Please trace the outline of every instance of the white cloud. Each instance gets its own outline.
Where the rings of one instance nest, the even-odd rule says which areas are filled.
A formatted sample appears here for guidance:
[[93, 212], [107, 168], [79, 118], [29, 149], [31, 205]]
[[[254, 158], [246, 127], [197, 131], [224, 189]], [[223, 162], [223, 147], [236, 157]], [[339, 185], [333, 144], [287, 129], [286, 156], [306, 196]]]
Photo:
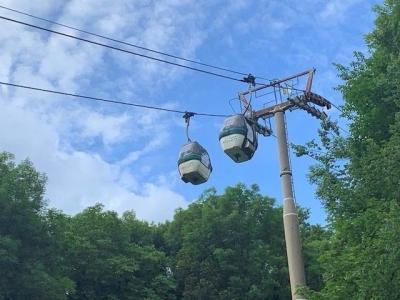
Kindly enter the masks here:
[[[124, 211], [133, 209], [138, 217], [156, 222], [161, 222], [167, 219], [172, 219], [174, 212], [176, 208], [185, 208], [188, 206], [188, 202], [180, 195], [172, 191], [166, 186], [160, 186], [152, 183], [148, 183], [142, 186], [142, 194], [126, 193], [126, 191], [122, 191], [119, 194], [118, 191], [113, 191], [111, 202], [110, 208], [119, 211]], [[131, 202], [133, 206], [132, 208]]]
[[81, 115], [82, 118], [87, 118], [83, 124], [82, 133], [81, 131], [82, 138], [87, 138], [100, 136], [102, 140], [104, 145], [109, 146], [117, 142], [121, 142], [129, 133], [128, 127], [130, 121], [133, 122], [133, 120], [126, 114], [119, 115], [113, 116], [106, 115], [95, 112], [92, 112], [87, 115]]
[[[182, 138], [184, 134], [182, 118], [154, 111], [144, 111], [111, 105], [72, 100], [68, 97], [5, 88], [1, 86], [0, 94], [0, 149], [14, 152], [19, 160], [29, 156], [38, 168], [49, 175], [48, 194], [50, 204], [71, 213], [79, 211], [87, 205], [100, 202], [121, 212], [126, 209], [134, 209], [139, 217], [157, 221], [170, 217], [175, 207], [187, 205], [185, 199], [174, 191], [177, 175], [168, 164], [161, 167], [165, 154], [172, 146], [173, 128], [179, 128]], [[330, 63], [336, 57], [350, 57], [354, 42], [346, 36], [348, 30], [339, 28], [343, 20], [347, 20], [360, 0], [341, 1], [307, 0], [300, 4], [295, 1], [262, 0], [257, 3], [243, 0], [223, 3], [189, 0], [139, 1], [82, 0], [60, 1], [42, 0], [39, 4], [26, 0], [0, 0], [1, 4], [73, 26], [182, 56], [195, 59], [196, 52], [206, 39], [214, 43], [201, 48], [202, 56], [208, 56], [209, 62], [242, 70], [280, 76], [316, 65], [321, 76], [315, 86], [317, 90], [323, 90], [335, 80]], [[186, 108], [184, 102], [162, 98], [170, 86], [188, 88], [185, 70], [31, 29], [1, 20], [0, 41], [0, 80], [83, 94], [174, 108]], [[73, 31], [2, 11], [2, 14], [69, 33]], [[217, 95], [215, 85], [210, 85], [210, 93]], [[144, 52], [135, 48], [118, 45], [136, 52]], [[231, 91], [228, 85], [219, 87]], [[178, 90], [176, 100], [183, 94]], [[100, 38], [88, 37], [98, 42]], [[211, 107], [220, 105], [215, 101]], [[197, 102], [193, 107], [202, 107]]]
[[[173, 191], [171, 180], [165, 180], [170, 174], [160, 175], [163, 181], [153, 183], [139, 174], [152, 168], [151, 164], [141, 165], [138, 160], [169, 144], [170, 128], [175, 118], [165, 118], [163, 113], [151, 111], [122, 110], [113, 106], [90, 105], [84, 102], [72, 102], [70, 98], [1, 87], [0, 118], [0, 149], [14, 153], [19, 160], [29, 157], [38, 169], [48, 175], [47, 196], [51, 205], [61, 209], [68, 213], [75, 213], [90, 205], [101, 202], [109, 209], [114, 209], [120, 212], [133, 209], [139, 218], [158, 222], [172, 217], [174, 209], [188, 205], [184, 197]], [[121, 95], [138, 99], [144, 87], [156, 89], [158, 85], [174, 80], [182, 71], [117, 53], [54, 35], [45, 34], [19, 25], [4, 22], [0, 36], [0, 48], [1, 80], [76, 93], [109, 96], [109, 91], [114, 92], [112, 96]], [[21, 1], [3, 1], [2, 5], [8, 6], [52, 19], [57, 15], [60, 22], [121, 38], [134, 37], [144, 45], [192, 56], [202, 40], [202, 34], [192, 21], [197, 18], [195, 12], [191, 13], [187, 8], [196, 4], [192, 1], [168, 1], [153, 3], [148, 7], [138, 10], [139, 2], [117, 2], [110, 5], [109, 1], [70, 1], [62, 5], [53, 5], [53, 1], [43, 1], [40, 6]], [[118, 65], [128, 78], [116, 78], [110, 70]], [[71, 31], [55, 26], [57, 30], [70, 33]], [[119, 147], [119, 155], [113, 152], [113, 147]], [[164, 103], [161, 105], [173, 107], [174, 103]], [[181, 38], [191, 32], [187, 39]], [[136, 77], [141, 81], [131, 81]]]
[[320, 20], [324, 23], [337, 23], [343, 21], [346, 16], [346, 12], [354, 5], [361, 2], [363, 0], [349, 0], [345, 1], [339, 0], [331, 0], [326, 2], [326, 4], [318, 16]]
[[[155, 221], [161, 221], [172, 217], [174, 209], [186, 206], [186, 202], [182, 196], [170, 190], [169, 186], [165, 184], [159, 186], [149, 182], [140, 182], [127, 168], [134, 160], [111, 164], [107, 162], [99, 155], [94, 152], [73, 150], [70, 145], [66, 150], [61, 143], [60, 136], [55, 123], [50, 122], [35, 112], [10, 102], [1, 101], [1, 106], [5, 108], [0, 111], [1, 126], [0, 130], [1, 150], [6, 150], [15, 154], [18, 160], [29, 157], [40, 171], [45, 171], [48, 176], [48, 183], [47, 196], [50, 200], [50, 205], [62, 209], [68, 213], [75, 213], [87, 206], [99, 202], [104, 204], [107, 209], [114, 209], [120, 212], [133, 209], [139, 218]], [[148, 144], [144, 149], [139, 151], [141, 155], [147, 151], [156, 141]]]

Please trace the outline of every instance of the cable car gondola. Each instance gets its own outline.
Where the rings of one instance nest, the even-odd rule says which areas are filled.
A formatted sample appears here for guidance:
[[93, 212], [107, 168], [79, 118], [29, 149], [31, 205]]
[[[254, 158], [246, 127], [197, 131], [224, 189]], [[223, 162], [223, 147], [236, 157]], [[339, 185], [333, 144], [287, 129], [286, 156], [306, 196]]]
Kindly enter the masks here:
[[185, 183], [189, 182], [195, 185], [203, 183], [207, 181], [212, 171], [212, 167], [211, 163], [210, 158], [207, 151], [196, 141], [192, 141], [189, 137], [189, 132], [188, 134], [190, 119], [195, 114], [191, 112], [186, 112], [183, 117], [185, 120], [186, 125], [186, 129], [187, 143], [182, 146], [180, 152], [178, 162], [178, 167], [181, 178]]
[[219, 135], [220, 144], [225, 153], [233, 160], [237, 163], [243, 162], [251, 159], [255, 152], [257, 148], [258, 144], [257, 137], [257, 133], [254, 126], [252, 121], [245, 116], [240, 114], [230, 116], [224, 120], [224, 123]]
[[179, 171], [181, 178], [185, 183], [189, 182], [195, 185], [203, 183], [207, 181], [212, 171], [212, 167], [210, 159], [208, 153], [198, 142], [194, 141], [190, 141], [182, 146], [179, 156], [178, 165]]

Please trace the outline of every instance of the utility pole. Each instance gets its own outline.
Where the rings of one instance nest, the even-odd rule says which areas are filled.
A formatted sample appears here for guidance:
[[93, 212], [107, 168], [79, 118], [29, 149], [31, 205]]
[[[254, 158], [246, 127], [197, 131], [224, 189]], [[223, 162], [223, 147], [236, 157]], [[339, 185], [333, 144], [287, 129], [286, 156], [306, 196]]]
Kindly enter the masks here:
[[277, 111], [275, 114], [276, 128], [276, 132], [278, 147], [278, 152], [280, 164], [280, 174], [283, 199], [283, 217], [286, 246], [292, 297], [293, 300], [302, 299], [303, 297], [294, 293], [298, 287], [306, 286], [305, 274], [301, 248], [301, 244], [297, 211], [293, 195], [292, 184], [292, 173], [289, 159], [286, 129], [285, 115], [284, 111]]
[[[281, 185], [283, 197], [283, 220], [286, 246], [290, 281], [292, 298], [294, 300], [306, 300], [303, 296], [296, 293], [297, 288], [306, 286], [304, 266], [302, 255], [300, 234], [298, 220], [297, 210], [293, 194], [292, 177], [292, 172], [290, 164], [285, 117], [285, 111], [289, 110], [302, 109], [317, 118], [324, 120], [328, 117], [309, 103], [322, 107], [331, 108], [331, 103], [320, 95], [311, 92], [313, 77], [316, 69], [312, 69], [278, 80], [274, 80], [267, 84], [252, 88], [239, 94], [239, 98], [248, 109], [251, 103], [245, 99], [245, 95], [267, 88], [272, 88], [275, 96], [275, 105], [255, 111], [251, 110], [251, 114], [256, 124], [256, 128], [259, 133], [266, 136], [272, 133], [270, 129], [267, 129], [257, 123], [259, 118], [268, 119], [275, 116], [276, 126], [276, 133], [280, 166]], [[287, 83], [293, 80], [298, 81], [302, 76], [307, 76], [307, 79], [304, 90], [294, 89]], [[293, 96], [289, 92], [287, 97], [282, 97], [281, 91], [284, 89], [293, 89], [297, 94]], [[278, 91], [279, 97], [277, 95]]]

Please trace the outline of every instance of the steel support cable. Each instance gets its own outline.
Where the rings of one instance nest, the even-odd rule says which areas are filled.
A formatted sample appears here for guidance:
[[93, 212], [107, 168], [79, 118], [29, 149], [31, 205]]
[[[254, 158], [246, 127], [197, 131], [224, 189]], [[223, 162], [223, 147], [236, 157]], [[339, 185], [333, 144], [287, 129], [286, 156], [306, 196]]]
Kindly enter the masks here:
[[336, 109], [343, 114], [344, 112], [339, 106], [331, 102], [331, 105]]
[[[154, 53], [169, 57], [199, 65], [235, 74], [246, 76], [249, 74], [246, 73], [226, 68], [220, 67], [205, 63], [181, 57], [171, 54], [156, 50], [134, 44], [116, 39], [111, 37], [91, 32], [68, 25], [63, 24], [52, 20], [40, 17], [18, 10], [7, 7], [0, 5], [0, 8], [10, 11], [39, 20], [62, 27], [70, 29], [93, 36], [97, 37], [114, 42], [129, 46]], [[265, 78], [257, 77], [261, 79], [269, 80]]]
[[[0, 85], [4, 85], [19, 88], [37, 91], [66, 96], [85, 99], [88, 100], [103, 102], [107, 103], [123, 105], [141, 108], [169, 112], [173, 113], [186, 114], [189, 112], [187, 111], [177, 110], [160, 107], [140, 104], [135, 103], [103, 98], [84, 95], [53, 90], [41, 88], [12, 83], [0, 81]], [[216, 114], [206, 113], [190, 112], [191, 114], [199, 116], [218, 117], [226, 117], [230, 115]]]
[[[290, 148], [290, 150], [295, 151], [296, 151], [295, 147], [293, 147], [297, 144], [295, 144], [291, 142], [289, 143], [288, 144]], [[307, 153], [303, 154], [310, 158], [318, 162], [319, 162], [316, 158]], [[275, 134], [271, 134], [271, 136], [273, 136], [276, 140], [277, 138], [277, 136]], [[323, 153], [324, 154], [322, 151], [318, 151], [319, 153]]]
[[0, 16], [0, 19], [27, 26], [33, 28], [48, 32], [62, 36], [74, 39], [95, 45], [100, 46], [114, 50], [126, 53], [148, 59], [164, 63], [191, 70], [218, 77], [240, 82], [247, 82], [243, 79], [240, 79], [229, 76], [224, 75], [205, 70], [187, 66], [166, 60], [139, 53], [124, 49], [109, 45], [90, 40], [72, 35], [53, 30], [42, 27], [28, 23], [20, 21], [2, 16]]

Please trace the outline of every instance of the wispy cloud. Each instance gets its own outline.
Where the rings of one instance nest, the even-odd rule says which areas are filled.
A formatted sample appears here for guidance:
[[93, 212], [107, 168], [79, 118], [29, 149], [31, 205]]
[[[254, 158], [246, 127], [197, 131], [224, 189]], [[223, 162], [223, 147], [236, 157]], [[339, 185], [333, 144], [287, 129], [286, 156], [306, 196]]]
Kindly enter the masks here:
[[[357, 7], [370, 5], [359, 0], [341, 1], [306, 0], [302, 2], [277, 0], [216, 2], [206, 0], [120, 1], [100, 0], [40, 1], [40, 5], [28, 0], [0, 0], [1, 4], [91, 31], [107, 35], [143, 46], [194, 59], [199, 55], [204, 61], [266, 76], [284, 76], [316, 65], [319, 72], [315, 88], [330, 97], [332, 88], [337, 82], [331, 62], [349, 60], [353, 49], [359, 49], [362, 37], [355, 41], [347, 26]], [[184, 133], [182, 118], [153, 111], [143, 111], [110, 105], [73, 100], [65, 97], [2, 87], [0, 92], [0, 149], [14, 152], [19, 160], [29, 156], [38, 168], [49, 175], [47, 196], [51, 205], [73, 214], [87, 205], [102, 202], [109, 208], [119, 210], [134, 209], [139, 217], [157, 221], [171, 217], [174, 209], [189, 202], [175, 190], [186, 191], [176, 183], [175, 156]], [[184, 70], [31, 29], [1, 20], [0, 41], [0, 79], [46, 88], [174, 108], [207, 110], [202, 97], [207, 97], [207, 103], [217, 110], [230, 111], [227, 103], [219, 100], [237, 92], [236, 87], [210, 80], [208, 85], [201, 85], [203, 77], [189, 78]], [[192, 131], [206, 140], [211, 147], [219, 146], [214, 135], [204, 131], [204, 123], [193, 122]], [[1, 10], [1, 14], [73, 34], [77, 33], [67, 29], [37, 21]], [[222, 174], [214, 183], [227, 184]], [[242, 181], [241, 174], [225, 176]], [[138, 49], [128, 48], [141, 53]]]
[[347, 16], [347, 11], [354, 5], [358, 3], [362, 2], [362, 0], [349, 0], [345, 1], [337, 0], [331, 0], [329, 1], [325, 1], [327, 2], [318, 15], [319, 19], [324, 23], [332, 24], [333, 23], [337, 23], [343, 21]]
[[[62, 100], [59, 96], [3, 88], [0, 103], [3, 108], [0, 112], [0, 130], [1, 150], [14, 152], [19, 160], [29, 156], [41, 172], [46, 172], [49, 178], [47, 194], [51, 205], [73, 214], [88, 205], [101, 202], [109, 208], [119, 211], [134, 209], [140, 218], [157, 221], [172, 217], [174, 209], [188, 205], [183, 196], [173, 192], [167, 181], [162, 184], [149, 182], [138, 174], [143, 167], [136, 160], [169, 143], [169, 128], [174, 119], [169, 118], [159, 121], [160, 113], [151, 111], [127, 112], [114, 107], [93, 105]], [[28, 84], [41, 87], [90, 94], [99, 94], [111, 97], [119, 96], [134, 97], [140, 102], [143, 89], [163, 85], [177, 77], [181, 71], [157, 65], [125, 55], [118, 55], [98, 47], [35, 31], [10, 23], [4, 23], [0, 35], [0, 61], [2, 68], [0, 75], [2, 80]], [[202, 34], [195, 24], [196, 14], [189, 11], [188, 6], [197, 5], [191, 1], [165, 1], [161, 4], [152, 3], [146, 7], [142, 3], [120, 2], [109, 5], [109, 1], [71, 1], [61, 6], [55, 6], [52, 1], [42, 1], [40, 10], [29, 1], [3, 1], [2, 4], [54, 19], [56, 15], [60, 21], [79, 27], [141, 42], [143, 46], [165, 49], [191, 56], [201, 43]], [[128, 78], [113, 78], [112, 68], [117, 64]], [[191, 36], [180, 43], [181, 35], [189, 32]], [[116, 146], [120, 154], [106, 150]], [[130, 87], [131, 91], [120, 91], [121, 86]], [[162, 103], [162, 106], [171, 106], [171, 103]], [[66, 31], [55, 26], [59, 30]]]

